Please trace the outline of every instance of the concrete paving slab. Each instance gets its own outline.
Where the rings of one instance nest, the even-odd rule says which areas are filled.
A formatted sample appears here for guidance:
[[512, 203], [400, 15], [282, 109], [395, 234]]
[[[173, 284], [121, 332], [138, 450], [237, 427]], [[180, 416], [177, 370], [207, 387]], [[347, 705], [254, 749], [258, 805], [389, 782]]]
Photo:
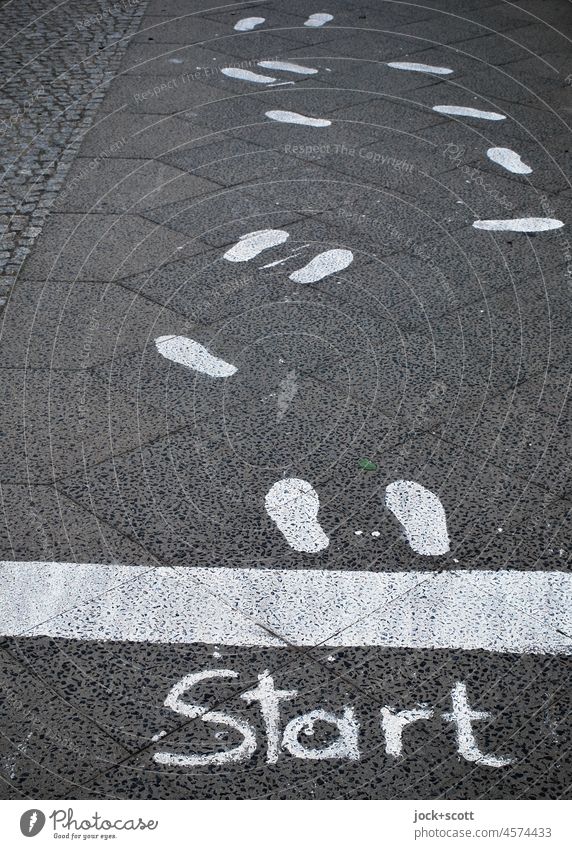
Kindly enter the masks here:
[[0, 529], [0, 545], [1, 555], [4, 560], [28, 561], [39, 556], [48, 561], [71, 562], [84, 562], [94, 558], [98, 562], [120, 562], [129, 565], [152, 565], [155, 561], [145, 550], [100, 521], [89, 511], [84, 510], [48, 486], [2, 484], [2, 501], [3, 519]]
[[[302, 216], [296, 208], [292, 210], [271, 200], [253, 197], [249, 192], [254, 183], [243, 186], [221, 188], [217, 194], [181, 203], [167, 204], [146, 213], [150, 220], [154, 220], [159, 224], [163, 222], [172, 230], [179, 232], [188, 239], [196, 238], [197, 228], [201, 234], [201, 245], [222, 247], [236, 242], [247, 233], [270, 227], [277, 228], [288, 226]], [[193, 251], [191, 255], [198, 255], [200, 251]]]
[[108, 151], [112, 146], [117, 155], [136, 158], [159, 157], [164, 154], [177, 150], [183, 150], [196, 139], [208, 137], [212, 132], [210, 128], [190, 123], [178, 116], [135, 114], [120, 110], [113, 113], [106, 113], [84, 134], [80, 151], [82, 157], [102, 157], [102, 151]]
[[158, 43], [169, 43], [178, 42], [188, 44], [210, 42], [227, 35], [227, 28], [218, 23], [203, 18], [195, 12], [168, 17], [146, 14], [142, 17], [139, 29], [132, 39], [133, 43], [153, 42]]
[[[97, 186], [93, 183], [82, 184], [81, 189], [76, 195], [70, 194], [66, 200], [66, 208], [67, 212], [100, 213], [143, 213], [163, 204], [192, 199], [219, 190], [218, 184], [156, 160], [128, 158], [115, 158], [107, 160], [99, 166]], [[89, 158], [78, 157], [70, 170], [70, 181], [76, 178], [79, 182], [84, 171], [91, 161]]]
[[44, 682], [34, 669], [21, 663], [3, 647], [0, 651], [0, 675], [3, 683], [4, 719], [0, 775], [3, 787], [11, 788], [15, 797], [36, 797], [52, 795], [54, 786], [71, 797], [87, 782], [92, 775], [125, 757], [125, 750], [108, 734], [98, 727], [84, 710], [71, 710], [63, 692], [59, 693]]
[[157, 75], [151, 73], [139, 74], [128, 74], [117, 77], [110, 86], [109, 94], [102, 106], [102, 110], [112, 112], [121, 109], [134, 113], [165, 115], [183, 113], [190, 109], [218, 100], [222, 96], [219, 90], [209, 85], [207, 81], [188, 79], [177, 72]]
[[154, 42], [134, 43], [123, 56], [120, 71], [124, 75], [138, 75], [153, 74], [173, 76], [183, 78], [188, 73], [191, 80], [210, 82], [221, 65], [231, 64], [235, 59], [219, 49], [215, 43], [195, 45], [178, 42]]
[[52, 370], [80, 371], [143, 348], [153, 333], [160, 335], [176, 325], [190, 329], [191, 323], [182, 321], [180, 312], [173, 312], [167, 303], [158, 302], [150, 290], [148, 298], [138, 297], [139, 291], [134, 285], [129, 289], [113, 284], [94, 283], [90, 281], [50, 281], [35, 281], [15, 290], [5, 311], [0, 342], [0, 355], [3, 368], [35, 370], [44, 370], [47, 378]]
[[531, 394], [526, 383], [506, 393], [465, 414], [457, 416], [454, 423], [449, 423], [439, 431], [444, 439], [449, 439], [481, 457], [485, 457], [507, 472], [545, 487], [548, 491], [557, 495], [563, 495], [572, 489], [570, 462], [569, 430], [567, 422], [560, 422], [555, 418], [538, 411], [534, 406], [535, 396]]
[[[132, 407], [111, 392], [104, 382], [86, 371], [60, 371], [4, 369], [2, 373], [8, 405], [2, 416], [2, 427], [4, 450], [0, 471], [2, 483], [51, 483], [71, 471], [137, 447], [166, 432], [167, 426], [163, 412], [147, 406], [142, 421], [133, 420]], [[87, 443], [91, 446], [88, 454], [83, 446]]]
[[[52, 214], [41, 235], [37, 252], [25, 265], [21, 274], [22, 279], [40, 280], [45, 279], [75, 279], [105, 281], [156, 268], [163, 263], [178, 257], [193, 255], [203, 249], [194, 239], [185, 239], [170, 229], [156, 225], [138, 215], [91, 214], [87, 215], [58, 213]], [[126, 253], [126, 243], [130, 247]]]
[[[278, 27], [268, 29], [261, 32], [256, 30], [245, 33], [235, 33], [207, 42], [206, 46], [213, 47], [218, 51], [228, 55], [246, 61], [258, 60], [270, 57], [274, 58], [285, 57], [292, 50], [298, 47], [303, 36], [296, 35], [297, 31], [290, 28]], [[319, 35], [318, 40], [323, 40]], [[317, 38], [314, 34], [313, 40]]]

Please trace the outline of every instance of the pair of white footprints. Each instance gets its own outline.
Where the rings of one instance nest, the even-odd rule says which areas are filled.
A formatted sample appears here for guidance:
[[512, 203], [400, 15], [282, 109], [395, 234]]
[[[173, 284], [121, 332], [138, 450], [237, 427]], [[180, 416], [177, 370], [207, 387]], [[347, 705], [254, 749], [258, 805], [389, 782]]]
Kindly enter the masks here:
[[[436, 556], [449, 552], [449, 539], [445, 511], [437, 495], [414, 481], [398, 480], [388, 485], [385, 492], [385, 504], [402, 526], [409, 545], [417, 554]], [[310, 483], [302, 479], [288, 478], [276, 482], [267, 493], [265, 500], [266, 511], [283, 535], [288, 544], [297, 551], [316, 554], [329, 546], [329, 538], [318, 521], [320, 503], [318, 495]]]
[[[353, 262], [354, 257], [352, 251], [345, 249], [332, 249], [320, 253], [304, 266], [289, 275], [289, 279], [300, 284], [314, 283], [345, 269]], [[278, 229], [265, 229], [248, 233], [240, 237], [238, 242], [225, 252], [224, 259], [231, 262], [246, 262], [253, 259], [263, 252], [283, 244], [289, 239], [289, 234], [286, 230]], [[305, 244], [297, 248], [294, 253], [282, 259], [261, 266], [261, 268], [268, 268], [279, 265], [296, 256], [309, 245]]]
[[[237, 31], [249, 31], [254, 29], [264, 23], [265, 23], [266, 19], [262, 17], [248, 17], [240, 20], [235, 24], [234, 29]], [[312, 13], [304, 23], [304, 26], [312, 28], [320, 27], [333, 20], [333, 15], [326, 13]]]

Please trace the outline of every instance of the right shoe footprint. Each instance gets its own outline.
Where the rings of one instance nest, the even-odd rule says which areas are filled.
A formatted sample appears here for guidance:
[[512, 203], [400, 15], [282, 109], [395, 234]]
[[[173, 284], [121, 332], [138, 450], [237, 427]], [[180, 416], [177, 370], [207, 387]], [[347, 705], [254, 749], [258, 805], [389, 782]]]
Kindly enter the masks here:
[[450, 550], [450, 545], [445, 510], [437, 495], [414, 481], [399, 480], [387, 485], [385, 497], [385, 505], [393, 514], [404, 530], [408, 543], [416, 553], [428, 556], [437, 556], [445, 554]]
[[[344, 249], [332, 249], [318, 254], [301, 268], [291, 273], [288, 279], [300, 284], [314, 283], [345, 269], [353, 262], [354, 256], [352, 251]], [[286, 230], [272, 229], [266, 229], [251, 232], [240, 237], [239, 241], [224, 253], [223, 258], [228, 261], [235, 262], [246, 262], [253, 259], [261, 253], [284, 243], [289, 239], [289, 234]], [[265, 267], [275, 266], [282, 261], [278, 261]]]

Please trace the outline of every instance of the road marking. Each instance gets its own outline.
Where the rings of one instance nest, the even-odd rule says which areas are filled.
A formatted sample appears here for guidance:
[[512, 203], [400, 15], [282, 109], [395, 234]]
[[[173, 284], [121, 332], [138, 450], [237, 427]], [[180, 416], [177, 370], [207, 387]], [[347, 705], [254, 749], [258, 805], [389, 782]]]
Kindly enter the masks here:
[[265, 500], [265, 505], [267, 513], [282, 533], [290, 547], [299, 552], [316, 553], [328, 547], [329, 539], [317, 521], [320, 504], [318, 495], [309, 482], [296, 478], [288, 478], [276, 482], [267, 493]]
[[297, 124], [315, 127], [327, 127], [331, 126], [331, 121], [324, 119], [312, 118], [292, 111], [276, 110], [272, 110], [265, 113], [269, 119], [279, 122]]
[[445, 509], [437, 495], [414, 481], [397, 480], [386, 487], [385, 505], [393, 513], [404, 529], [409, 544], [416, 553], [433, 556], [443, 555], [449, 551], [449, 538], [447, 529]]
[[492, 220], [478, 220], [473, 223], [473, 228], [490, 231], [505, 231], [529, 233], [548, 231], [563, 227], [564, 223], [558, 219], [546, 218], [527, 217], [527, 218]]
[[5, 636], [44, 636], [67, 639], [278, 647], [286, 645], [363, 646], [475, 650], [509, 653], [572, 654], [572, 573], [510, 570], [478, 571], [454, 570], [429, 574], [425, 571], [393, 572], [202, 567], [181, 568], [65, 563], [0, 561], [0, 633]]
[[304, 284], [313, 283], [338, 272], [348, 267], [353, 260], [353, 254], [350, 250], [334, 249], [319, 254], [303, 267], [289, 275], [289, 279], [297, 283]]
[[330, 14], [326, 13], [314, 13], [305, 21], [304, 26], [311, 27], [320, 27], [332, 20], [334, 16]]
[[228, 77], [238, 79], [249, 82], [264, 84], [272, 83], [276, 82], [276, 78], [255, 73], [244, 69], [233, 67], [226, 67], [221, 69], [221, 73]]
[[318, 69], [297, 64], [292, 62], [271, 60], [265, 60], [257, 63], [261, 67], [272, 70], [280, 70], [297, 74], [312, 75], [318, 73]]
[[487, 150], [487, 155], [489, 159], [512, 173], [521, 174], [528, 174], [532, 173], [532, 168], [525, 164], [522, 160], [520, 155], [508, 148], [502, 147], [493, 147]]
[[248, 17], [238, 21], [233, 28], [237, 31], [247, 31], [251, 30], [265, 22], [265, 18], [261, 17]]
[[494, 112], [489, 112], [467, 107], [452, 105], [437, 105], [432, 107], [433, 110], [439, 113], [448, 115], [470, 117], [493, 121], [505, 120], [506, 116], [502, 114]]
[[265, 229], [248, 233], [240, 237], [239, 241], [224, 253], [223, 258], [231, 262], [245, 262], [254, 258], [264, 251], [282, 244], [287, 241], [289, 237], [289, 233], [285, 230], [273, 229]]
[[162, 356], [176, 363], [213, 377], [221, 378], [231, 376], [237, 372], [236, 366], [214, 356], [201, 344], [189, 338], [182, 336], [161, 336], [154, 341], [158, 351]]
[[440, 75], [447, 75], [453, 73], [453, 69], [449, 68], [418, 63], [402, 62], [388, 62], [387, 65], [392, 68], [401, 70], [405, 70], [424, 73], [430, 73]]

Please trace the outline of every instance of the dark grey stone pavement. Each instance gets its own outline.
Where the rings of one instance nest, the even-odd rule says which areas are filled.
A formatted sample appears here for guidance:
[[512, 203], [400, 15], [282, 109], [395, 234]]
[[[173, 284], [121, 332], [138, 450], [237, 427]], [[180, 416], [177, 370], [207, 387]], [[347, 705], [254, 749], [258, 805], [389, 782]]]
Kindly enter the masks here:
[[[0, 361], [4, 400], [0, 413], [1, 550], [3, 560], [192, 567], [246, 567], [427, 573], [429, 580], [449, 569], [568, 571], [572, 568], [572, 462], [570, 384], [572, 305], [571, 203], [572, 15], [566, 0], [424, 0], [423, 5], [367, 0], [232, 2], [211, 8], [205, 0], [71, 1], [43, 16], [41, 3], [3, 4], [11, 44], [1, 105], [7, 149], [5, 169], [7, 248], [1, 255], [9, 295], [1, 320]], [[0, 781], [4, 798], [109, 798], [570, 799], [572, 785], [571, 656], [437, 649], [297, 647], [284, 642], [275, 648], [0, 637], [0, 678], [4, 708], [0, 741]], [[304, 711], [353, 709], [360, 726], [359, 759], [307, 760], [281, 750], [277, 763], [267, 763], [267, 737], [258, 707], [241, 698], [267, 670], [279, 689], [299, 692], [282, 706], [281, 727]], [[170, 688], [192, 671], [234, 669], [237, 678], [198, 683], [189, 699], [248, 721], [256, 730], [257, 749], [247, 762], [208, 766], [160, 765], [157, 751], [210, 754], [235, 747], [241, 738], [163, 707]], [[439, 495], [446, 512], [452, 549], [436, 558], [416, 554], [384, 504], [385, 487], [396, 479], [415, 480]], [[332, 542], [311, 556], [290, 548], [264, 511], [264, 495], [283, 476], [310, 480], [320, 497], [320, 522]], [[155, 337], [187, 335], [239, 369], [223, 381], [182, 369], [157, 355]], [[473, 725], [480, 749], [511, 760], [496, 769], [462, 756], [447, 716], [457, 683], [464, 682], [472, 709], [490, 714]], [[229, 263], [222, 255], [244, 232], [286, 228], [290, 241], [248, 263]], [[336, 247], [354, 252], [351, 266], [310, 286], [292, 282], [288, 276], [319, 251]], [[401, 757], [388, 753], [380, 722], [380, 708], [406, 709], [430, 706], [433, 716], [406, 729]], [[475, 219], [558, 217], [564, 228], [533, 234], [476, 230]], [[508, 173], [485, 156], [489, 147], [512, 147], [534, 170], [528, 175]], [[494, 122], [437, 114], [436, 104], [457, 104], [504, 114]], [[270, 121], [269, 110], [288, 110], [331, 121], [326, 129]], [[271, 88], [224, 75], [220, 68], [237, 67], [295, 83]], [[256, 63], [266, 58], [316, 67], [314, 76], [263, 70]], [[392, 60], [450, 67], [449, 77], [391, 69]], [[309, 748], [335, 742], [332, 726], [321, 722], [305, 742]], [[236, 21], [256, 14], [267, 21], [252, 32], [234, 31]], [[321, 29], [303, 24], [317, 10], [335, 16]], [[286, 380], [295, 384], [285, 406], [279, 395]], [[358, 467], [365, 456], [378, 466], [372, 473]]]

